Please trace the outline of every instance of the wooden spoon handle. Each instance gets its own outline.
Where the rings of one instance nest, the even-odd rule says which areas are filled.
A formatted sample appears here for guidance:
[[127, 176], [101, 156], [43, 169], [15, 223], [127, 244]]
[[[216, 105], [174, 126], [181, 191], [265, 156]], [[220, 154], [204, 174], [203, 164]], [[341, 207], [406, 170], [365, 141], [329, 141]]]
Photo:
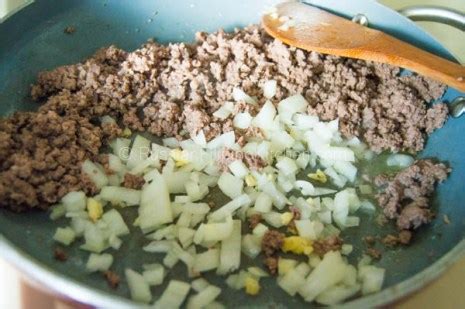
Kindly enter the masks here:
[[353, 57], [380, 62], [387, 63], [405, 68], [444, 83], [465, 93], [465, 67], [430, 53], [390, 36], [381, 33], [367, 45], [351, 50], [354, 54]]

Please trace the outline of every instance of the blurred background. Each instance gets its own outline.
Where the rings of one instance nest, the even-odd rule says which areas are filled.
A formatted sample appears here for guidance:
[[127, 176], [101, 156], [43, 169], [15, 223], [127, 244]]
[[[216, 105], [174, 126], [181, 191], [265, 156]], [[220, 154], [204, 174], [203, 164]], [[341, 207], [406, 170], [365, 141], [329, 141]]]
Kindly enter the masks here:
[[[462, 290], [465, 283], [465, 257], [455, 265], [443, 276], [419, 292], [399, 302], [395, 307], [400, 308], [465, 308], [465, 295]], [[59, 301], [30, 287], [21, 280], [18, 273], [10, 266], [0, 259], [0, 308], [17, 309], [23, 308], [27, 309], [32, 308], [36, 309], [73, 308], [70, 304]], [[449, 26], [426, 22], [418, 23], [447, 47], [461, 62], [465, 64], [465, 33]], [[446, 1], [436, 0], [380, 0], [380, 2], [392, 8], [397, 9], [412, 5], [439, 5], [456, 9], [465, 12], [465, 0], [450, 0]], [[3, 16], [29, 2], [29, 0], [0, 0], [0, 21]]]

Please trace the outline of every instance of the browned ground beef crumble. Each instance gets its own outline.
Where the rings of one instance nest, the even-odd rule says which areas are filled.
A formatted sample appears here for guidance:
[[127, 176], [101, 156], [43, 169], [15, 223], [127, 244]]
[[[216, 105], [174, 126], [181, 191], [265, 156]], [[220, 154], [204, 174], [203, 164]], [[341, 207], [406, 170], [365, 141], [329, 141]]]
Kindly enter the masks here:
[[[96, 160], [100, 149], [109, 139], [121, 134], [121, 129], [113, 124], [102, 124], [99, 119], [103, 116], [110, 116], [119, 120], [120, 127], [127, 127], [135, 131], [147, 131], [158, 136], [174, 136], [180, 138], [195, 135], [202, 129], [208, 139], [233, 129], [231, 117], [223, 122], [211, 115], [225, 102], [232, 100], [232, 87], [240, 87], [248, 94], [257, 98], [258, 108], [238, 101], [235, 111], [248, 110], [253, 116], [265, 101], [261, 88], [266, 80], [275, 79], [279, 85], [274, 102], [296, 93], [303, 94], [310, 103], [308, 113], [318, 115], [323, 121], [339, 118], [343, 136], [361, 136], [374, 151], [401, 150], [416, 152], [423, 149], [426, 136], [435, 129], [442, 126], [447, 117], [447, 106], [441, 103], [428, 107], [424, 102], [440, 98], [445, 86], [418, 76], [398, 76], [399, 69], [391, 66], [306, 52], [286, 45], [267, 36], [259, 26], [253, 26], [230, 33], [220, 31], [210, 34], [198, 33], [194, 44], [182, 43], [163, 45], [150, 41], [139, 49], [129, 53], [113, 46], [99, 50], [95, 55], [81, 63], [63, 66], [40, 74], [31, 92], [33, 98], [42, 103], [37, 112], [18, 112], [10, 117], [0, 120], [0, 206], [19, 211], [34, 208], [46, 209], [68, 192], [83, 189], [88, 193], [95, 192], [95, 187], [81, 174], [80, 163], [86, 159]], [[237, 132], [241, 142], [260, 133], [255, 130]], [[252, 161], [251, 166], [262, 164]]]
[[145, 183], [143, 176], [131, 174], [132, 173], [125, 173], [123, 181], [122, 186], [127, 188], [139, 190], [142, 189], [142, 188]]
[[401, 171], [391, 178], [384, 175], [377, 176], [374, 183], [383, 190], [377, 196], [378, 203], [387, 218], [397, 220], [397, 227], [401, 230], [416, 229], [421, 225], [430, 222], [433, 217], [433, 213], [430, 208], [429, 199], [434, 191], [436, 184], [444, 181], [451, 170], [441, 163], [435, 163], [430, 160], [417, 160], [409, 167]]
[[338, 236], [334, 235], [321, 239], [317, 240], [312, 244], [314, 251], [318, 256], [323, 257], [327, 252], [332, 251], [336, 251], [340, 250], [343, 244], [343, 240]]

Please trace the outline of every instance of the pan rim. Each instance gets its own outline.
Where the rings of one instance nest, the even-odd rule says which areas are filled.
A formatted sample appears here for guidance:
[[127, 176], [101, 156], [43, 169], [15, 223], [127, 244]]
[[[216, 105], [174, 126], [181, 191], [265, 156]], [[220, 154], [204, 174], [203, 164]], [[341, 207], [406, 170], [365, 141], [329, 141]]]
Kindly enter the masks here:
[[[61, 296], [71, 298], [79, 302], [100, 307], [123, 308], [132, 308], [137, 304], [123, 297], [112, 294], [106, 291], [96, 290], [86, 285], [66, 276], [43, 264], [28, 254], [13, 243], [0, 233], [0, 250], [2, 258], [10, 263], [22, 273], [27, 275], [26, 279], [28, 279], [39, 287], [49, 289]], [[374, 294], [358, 298], [338, 306], [342, 308], [369, 307], [384, 305], [394, 302], [412, 293], [421, 289], [444, 273], [449, 267], [462, 257], [465, 256], [465, 240], [461, 240], [455, 246], [436, 261], [421, 271], [405, 280]], [[452, 57], [456, 60], [448, 50], [434, 38], [423, 30], [430, 40], [438, 45], [447, 53], [446, 56]], [[419, 27], [413, 22], [411, 22], [412, 27]], [[404, 19], [409, 20], [400, 15]]]

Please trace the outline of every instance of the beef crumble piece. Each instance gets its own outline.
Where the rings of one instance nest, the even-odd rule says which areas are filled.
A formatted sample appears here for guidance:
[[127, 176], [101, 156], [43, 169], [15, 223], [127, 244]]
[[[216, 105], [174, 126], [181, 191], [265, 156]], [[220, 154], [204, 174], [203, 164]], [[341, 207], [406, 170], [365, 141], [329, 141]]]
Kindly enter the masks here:
[[265, 256], [272, 256], [280, 250], [284, 241], [284, 234], [274, 230], [268, 230], [264, 235], [262, 239], [261, 246], [263, 252], [264, 252]]
[[336, 251], [340, 250], [343, 244], [343, 243], [342, 239], [338, 236], [329, 236], [329, 237], [322, 239], [317, 240], [312, 244], [314, 251], [314, 253], [321, 257], [323, 257], [327, 252], [332, 251]]
[[390, 247], [394, 247], [400, 244], [404, 245], [408, 245], [410, 243], [412, 236], [412, 232], [408, 230], [401, 230], [398, 235], [394, 235], [390, 234], [386, 235], [382, 240], [382, 242], [385, 246]]
[[142, 189], [142, 188], [145, 183], [143, 176], [131, 174], [132, 173], [127, 173], [124, 175], [123, 184], [122, 182], [123, 187], [125, 187], [131, 189], [139, 190]]
[[275, 256], [271, 256], [269, 257], [265, 257], [264, 263], [265, 265], [268, 269], [270, 273], [270, 274], [274, 275], [277, 273], [278, 269], [279, 261], [279, 257]]
[[54, 258], [59, 261], [61, 262], [65, 262], [68, 258], [68, 254], [61, 248], [58, 247], [54, 249]]
[[228, 148], [224, 148], [218, 155], [217, 162], [219, 166], [222, 171], [227, 171], [230, 164], [235, 161], [242, 161], [246, 166], [252, 170], [259, 170], [266, 166], [267, 164], [260, 156], [238, 151], [233, 150]]
[[373, 248], [369, 248], [365, 251], [366, 253], [366, 254], [373, 258], [377, 260], [381, 259], [382, 255], [381, 251], [377, 249]]
[[[208, 140], [221, 133], [235, 130], [238, 141], [243, 144], [261, 132], [236, 130], [231, 126], [234, 114], [226, 119], [218, 119], [212, 115], [225, 101], [231, 101], [233, 88], [238, 87], [257, 99], [258, 107], [252, 107], [244, 102], [236, 102], [237, 109], [248, 110], [253, 116], [266, 101], [262, 93], [263, 84], [272, 78], [278, 82], [276, 101], [294, 94], [303, 94], [309, 103], [308, 113], [318, 115], [323, 121], [339, 118], [342, 135], [363, 137], [374, 151], [403, 150], [415, 152], [423, 148], [425, 137], [435, 129], [441, 127], [447, 116], [447, 108], [442, 102], [429, 107], [424, 102], [439, 99], [445, 86], [415, 75], [400, 77], [398, 68], [385, 65], [303, 51], [270, 38], [260, 26], [251, 26], [228, 33], [221, 30], [211, 34], [198, 33], [194, 44], [181, 43], [162, 45], [152, 41], [129, 53], [112, 46], [98, 50], [93, 56], [81, 63], [59, 67], [53, 70], [39, 73], [36, 84], [31, 89], [32, 98], [42, 103], [37, 112], [21, 112], [0, 121], [0, 206], [20, 211], [32, 208], [46, 208], [70, 191], [95, 188], [81, 183], [80, 163], [86, 159], [94, 159], [102, 145], [120, 132], [115, 126], [97, 124], [99, 118], [109, 116], [122, 122], [124, 126], [136, 132], [145, 131], [161, 136], [192, 137], [202, 130]], [[249, 155], [243, 159], [251, 169], [261, 167], [263, 163], [260, 159]]]
[[377, 196], [378, 203], [387, 218], [397, 220], [397, 227], [401, 230], [415, 229], [424, 224], [430, 222], [433, 216], [432, 212], [429, 208], [429, 199], [433, 192], [436, 184], [444, 181], [451, 170], [441, 163], [434, 163], [430, 160], [416, 160], [414, 164], [398, 173], [394, 177], [390, 178], [384, 175], [377, 176], [374, 183], [381, 188], [381, 192]]
[[262, 219], [262, 218], [261, 214], [253, 214], [248, 218], [249, 224], [249, 228], [253, 230], [260, 222]]
[[264, 263], [269, 270], [271, 274], [276, 274], [277, 269], [279, 260], [278, 253], [281, 248], [285, 238], [284, 234], [279, 232], [275, 230], [268, 230], [264, 235], [262, 239], [261, 246], [263, 252], [265, 256]]
[[103, 272], [103, 276], [104, 276], [110, 288], [115, 289], [119, 286], [120, 280], [120, 279], [119, 275], [114, 272], [110, 270], [106, 270], [108, 271]]

